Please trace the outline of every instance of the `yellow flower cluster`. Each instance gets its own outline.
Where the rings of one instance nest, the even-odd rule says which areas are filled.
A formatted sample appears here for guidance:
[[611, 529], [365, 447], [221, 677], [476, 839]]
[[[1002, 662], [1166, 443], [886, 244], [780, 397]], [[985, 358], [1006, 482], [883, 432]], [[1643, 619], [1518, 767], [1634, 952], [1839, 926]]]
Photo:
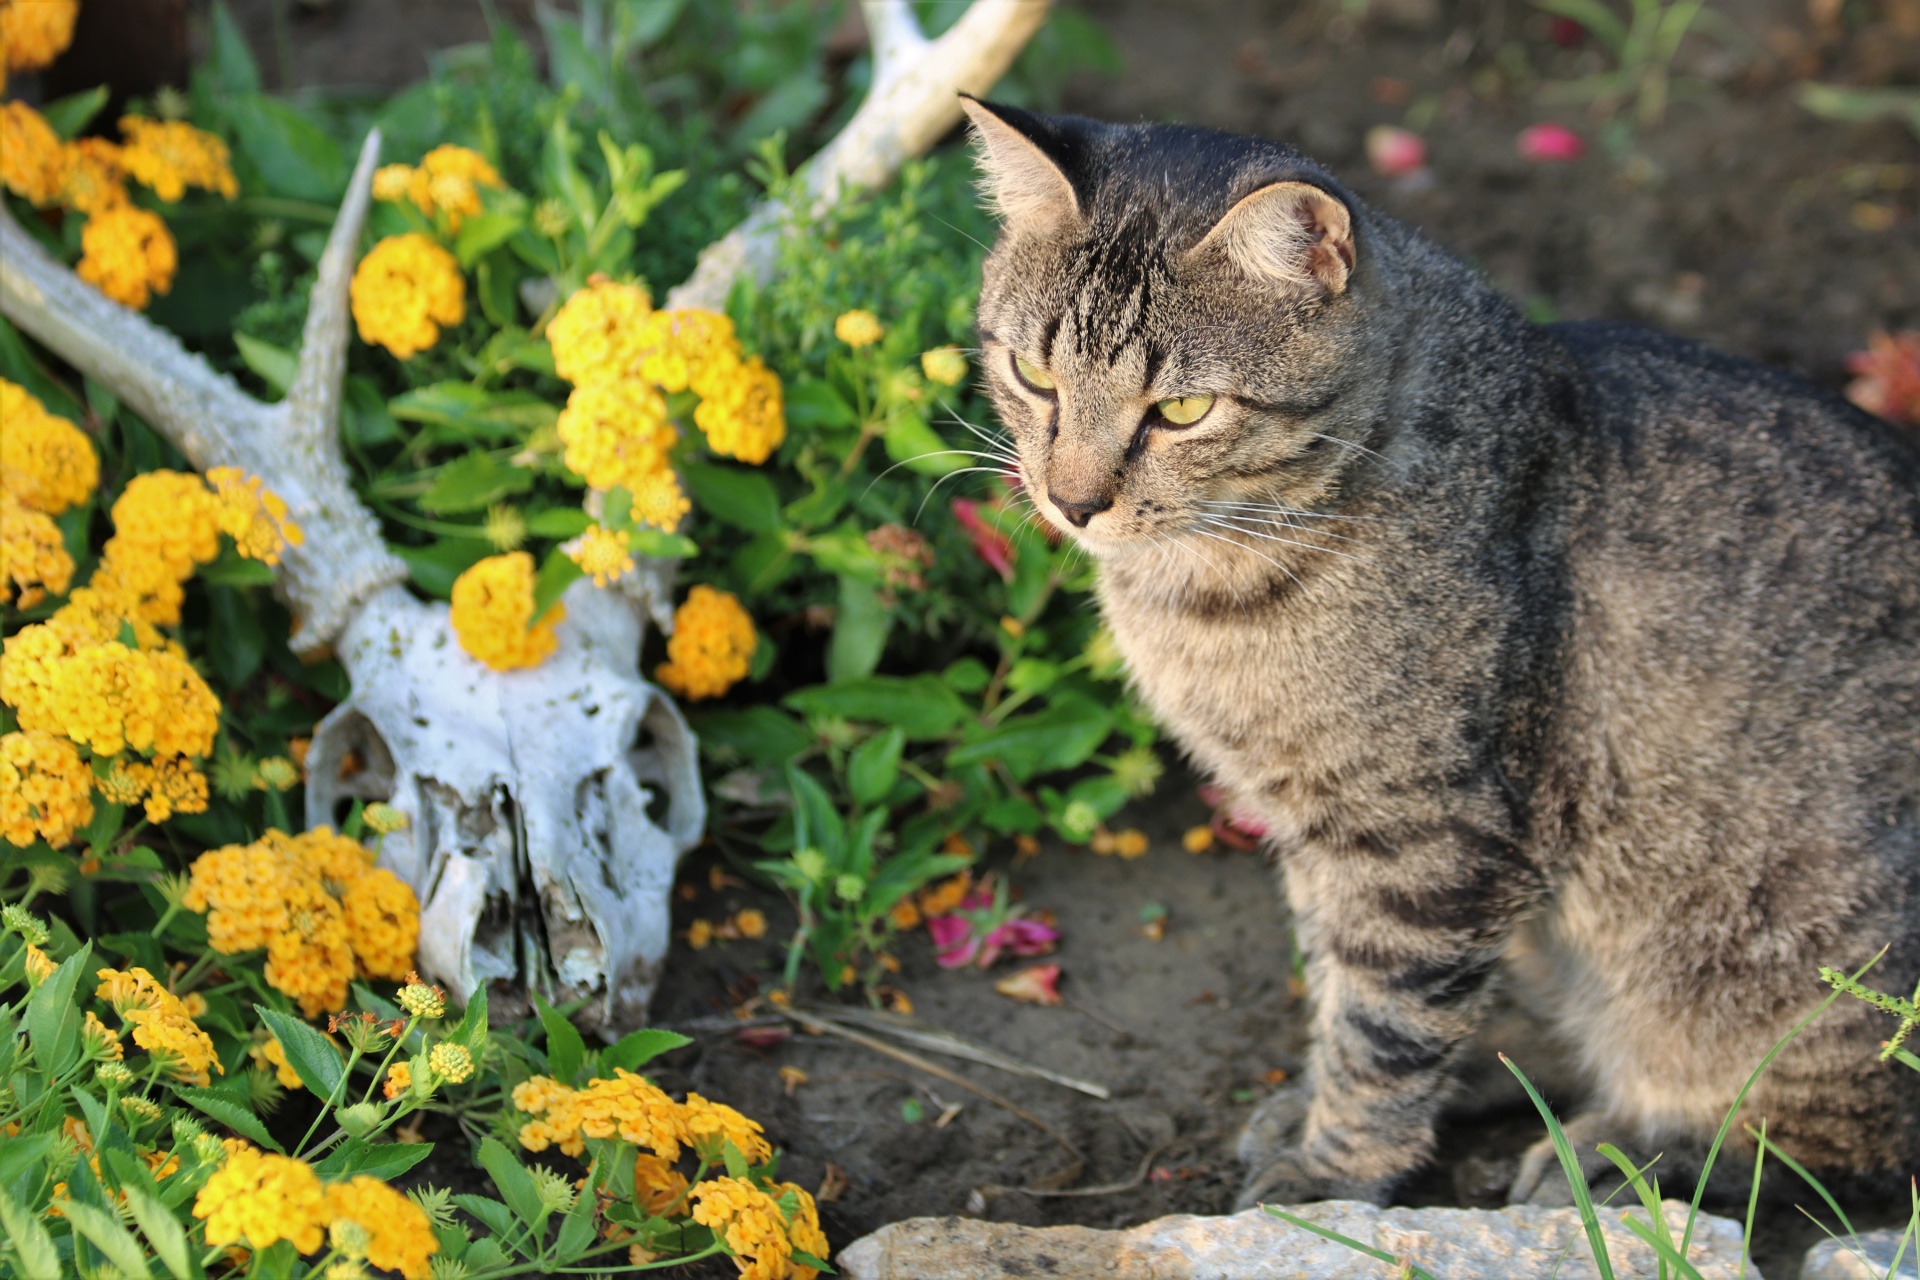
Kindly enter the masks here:
[[0, 378], [0, 603], [11, 601], [17, 588], [21, 607], [30, 609], [48, 593], [65, 594], [75, 566], [53, 519], [87, 498], [98, 484], [98, 460], [86, 435], [70, 421], [49, 412], [35, 396], [16, 384]]
[[9, 72], [45, 68], [70, 44], [80, 0], [0, 0], [0, 89], [4, 89]]
[[613, 579], [634, 569], [635, 561], [629, 549], [629, 535], [594, 524], [567, 551], [582, 572], [594, 578], [596, 586], [605, 587]]
[[130, 177], [153, 190], [161, 200], [171, 204], [183, 198], [187, 186], [199, 187], [231, 199], [238, 195], [227, 146], [220, 138], [180, 121], [157, 121], [128, 115], [119, 121], [126, 142], [120, 156], [121, 166]]
[[669, 1164], [678, 1158], [682, 1147], [690, 1141], [681, 1105], [642, 1076], [617, 1068], [614, 1079], [595, 1079], [579, 1091], [544, 1076], [534, 1076], [513, 1090], [515, 1107], [534, 1118], [522, 1126], [518, 1136], [523, 1147], [536, 1153], [555, 1145], [567, 1155], [583, 1155], [587, 1138], [616, 1138], [648, 1149]]
[[689, 699], [698, 700], [720, 696], [748, 673], [757, 641], [751, 618], [733, 594], [702, 585], [693, 587], [687, 599], [675, 612], [673, 632], [668, 642], [668, 661], [656, 667], [655, 678], [666, 688]]
[[283, 1046], [277, 1038], [269, 1034], [263, 1041], [258, 1041], [250, 1046], [248, 1052], [258, 1066], [264, 1070], [272, 1070], [279, 1085], [290, 1090], [304, 1089], [304, 1083], [288, 1061]]
[[203, 1186], [194, 1201], [193, 1216], [206, 1220], [205, 1239], [208, 1245], [242, 1245], [257, 1252], [286, 1239], [301, 1254], [320, 1250], [331, 1228], [335, 1245], [350, 1258], [416, 1280], [429, 1276], [429, 1260], [439, 1246], [425, 1211], [399, 1191], [366, 1174], [328, 1185], [305, 1160], [261, 1152], [242, 1139], [227, 1139], [225, 1164]]
[[37, 837], [56, 847], [64, 844], [93, 818], [91, 771], [69, 739], [42, 730], [0, 735], [0, 836], [17, 846], [29, 846]]
[[662, 1216], [682, 1202], [689, 1188], [688, 1179], [667, 1162], [649, 1152], [640, 1152], [635, 1157], [634, 1182], [636, 1198], [641, 1208], [653, 1216]]
[[[187, 185], [199, 186], [232, 198], [238, 193], [226, 145], [219, 138], [183, 122], [124, 117], [120, 123], [126, 145], [92, 137], [65, 144], [39, 114], [22, 102], [0, 104], [0, 178], [11, 191], [37, 205], [59, 205], [88, 215], [82, 234], [83, 255], [75, 272], [112, 299], [134, 309], [145, 309], [154, 293], [168, 293], [177, 267], [177, 247], [168, 229], [156, 215], [132, 204], [125, 187], [128, 176], [154, 189], [159, 198], [170, 203], [182, 199]], [[23, 0], [0, 0], [0, 42], [9, 13], [21, 12]], [[26, 9], [58, 9], [63, 0], [24, 0]]]
[[567, 616], [563, 605], [555, 604], [537, 622], [532, 619], [535, 572], [532, 556], [525, 551], [484, 558], [457, 577], [451, 592], [451, 625], [461, 646], [468, 654], [490, 668], [503, 671], [537, 665], [553, 652], [558, 642], [553, 627]]
[[[819, 1226], [817, 1209], [810, 1194], [793, 1184], [775, 1184], [778, 1198], [743, 1179], [723, 1177], [697, 1183], [689, 1193], [694, 1221], [713, 1230], [734, 1257], [743, 1280], [813, 1280], [818, 1271], [792, 1261], [795, 1249], [823, 1259], [829, 1246]], [[791, 1216], [782, 1210], [779, 1201], [791, 1196], [796, 1204]]]
[[352, 310], [362, 341], [387, 348], [396, 358], [407, 359], [438, 342], [442, 328], [459, 324], [465, 318], [465, 286], [457, 262], [451, 253], [424, 234], [410, 233], [384, 238], [358, 265], [349, 287]]
[[182, 906], [206, 914], [209, 946], [223, 955], [266, 949], [265, 976], [270, 984], [297, 1000], [308, 1017], [343, 1007], [354, 974], [398, 980], [408, 974], [418, 940], [419, 904], [411, 888], [390, 871], [372, 866], [373, 852], [324, 826], [293, 836], [274, 829], [253, 844], [228, 846], [205, 853], [194, 861]]
[[278, 564], [285, 547], [302, 545], [304, 535], [297, 525], [288, 519], [288, 506], [278, 495], [264, 488], [261, 478], [249, 476], [234, 467], [214, 467], [205, 476], [219, 501], [217, 516], [220, 529], [231, 537], [241, 555], [273, 566]]
[[875, 315], [870, 311], [854, 309], [837, 316], [834, 327], [835, 336], [850, 347], [857, 349], [876, 343], [884, 336], [885, 330]]
[[149, 1053], [173, 1079], [203, 1087], [210, 1085], [209, 1068], [225, 1074], [210, 1038], [198, 1027], [177, 996], [162, 987], [146, 969], [135, 967], [124, 972], [106, 967], [97, 971], [96, 997], [108, 1001], [125, 1024], [131, 1026], [134, 1043]]
[[83, 254], [75, 273], [113, 300], [137, 311], [146, 308], [153, 294], [169, 292], [177, 265], [177, 249], [170, 233], [158, 215], [130, 204], [105, 208], [88, 219], [82, 233]]
[[429, 218], [444, 212], [448, 231], [458, 231], [465, 217], [479, 213], [482, 209], [478, 187], [500, 189], [504, 185], [497, 171], [479, 153], [456, 145], [442, 145], [429, 152], [417, 167], [401, 164], [385, 165], [376, 172], [373, 182], [373, 197], [388, 202], [410, 202]]
[[759, 465], [786, 437], [780, 379], [756, 357], [743, 357], [731, 320], [722, 314], [696, 309], [655, 310], [644, 288], [597, 277], [570, 297], [546, 327], [558, 374], [575, 386], [557, 425], [567, 465], [597, 490], [625, 487], [633, 496], [633, 518], [671, 531], [691, 508], [667, 460], [679, 436], [669, 417], [665, 395], [691, 391], [701, 399], [693, 415], [713, 451]]

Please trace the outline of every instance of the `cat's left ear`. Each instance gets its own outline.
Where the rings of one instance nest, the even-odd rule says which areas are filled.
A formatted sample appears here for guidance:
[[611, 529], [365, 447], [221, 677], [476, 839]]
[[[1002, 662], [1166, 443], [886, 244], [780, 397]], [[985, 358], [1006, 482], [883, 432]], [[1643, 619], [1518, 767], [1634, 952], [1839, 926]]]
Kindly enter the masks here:
[[1187, 255], [1191, 259], [1222, 252], [1235, 267], [1253, 277], [1299, 287], [1323, 290], [1328, 297], [1343, 293], [1356, 260], [1351, 215], [1344, 202], [1323, 189], [1305, 182], [1287, 181], [1264, 186], [1238, 201]]

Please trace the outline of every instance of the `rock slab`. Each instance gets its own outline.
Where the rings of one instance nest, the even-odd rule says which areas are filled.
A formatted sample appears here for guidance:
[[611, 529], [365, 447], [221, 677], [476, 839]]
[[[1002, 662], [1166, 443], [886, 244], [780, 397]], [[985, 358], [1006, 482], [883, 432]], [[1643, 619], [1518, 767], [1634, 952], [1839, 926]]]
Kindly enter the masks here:
[[1799, 1280], [1920, 1280], [1920, 1260], [1911, 1244], [1904, 1250], [1899, 1271], [1889, 1273], [1895, 1257], [1900, 1251], [1905, 1232], [1889, 1229], [1861, 1233], [1845, 1243], [1837, 1240], [1826, 1240], [1812, 1247], [1804, 1257]]
[[[1074, 1226], [1035, 1228], [957, 1217], [919, 1218], [896, 1222], [850, 1244], [834, 1259], [843, 1280], [1011, 1280], [1016, 1277], [1100, 1277], [1104, 1280], [1390, 1280], [1397, 1268], [1253, 1209], [1229, 1217], [1169, 1216], [1124, 1231]], [[1330, 1201], [1287, 1209], [1301, 1218], [1419, 1266], [1440, 1280], [1598, 1280], [1576, 1210], [1520, 1207], [1498, 1210], [1379, 1208], [1370, 1204]], [[1738, 1280], [1742, 1250], [1742, 1229], [1727, 1219], [1701, 1215], [1687, 1255], [1705, 1280]], [[1653, 1280], [1659, 1274], [1655, 1253], [1622, 1225], [1620, 1209], [1601, 1212], [1603, 1233], [1617, 1280]], [[1688, 1206], [1668, 1200], [1663, 1213], [1676, 1241]], [[1759, 1280], [1758, 1272], [1748, 1265], [1748, 1280]]]

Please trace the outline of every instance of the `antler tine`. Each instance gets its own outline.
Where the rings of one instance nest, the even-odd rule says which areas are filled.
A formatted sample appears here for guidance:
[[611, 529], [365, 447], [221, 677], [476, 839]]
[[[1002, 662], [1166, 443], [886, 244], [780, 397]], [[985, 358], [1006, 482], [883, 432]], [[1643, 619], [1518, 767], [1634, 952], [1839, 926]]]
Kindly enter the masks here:
[[372, 175], [378, 163], [381, 144], [380, 130], [369, 130], [335, 223], [320, 260], [303, 331], [298, 368], [284, 403], [290, 434], [332, 441], [338, 424], [351, 314], [349, 293], [361, 233], [369, 210]]
[[[799, 175], [806, 197], [805, 216], [816, 217], [847, 191], [872, 188], [886, 183], [906, 159], [924, 153], [962, 118], [957, 93], [986, 93], [999, 78], [1045, 19], [1050, 0], [975, 0], [958, 21], [935, 41], [922, 38], [904, 0], [868, 0], [864, 10], [875, 42], [877, 67], [873, 89], [842, 132], [804, 166]], [[743, 275], [762, 282], [770, 276], [785, 227], [785, 207], [767, 201], [756, 208], [738, 227], [703, 251], [693, 276], [668, 294], [668, 306], [720, 309], [734, 282]]]
[[366, 597], [407, 577], [406, 565], [385, 548], [376, 519], [352, 493], [335, 434], [342, 374], [349, 272], [371, 185], [371, 143], [356, 171], [325, 261], [334, 267], [317, 282], [306, 335], [318, 348], [302, 355], [296, 399], [272, 407], [258, 402], [159, 327], [101, 294], [55, 261], [0, 209], [0, 311], [75, 368], [104, 384], [199, 467], [234, 466], [258, 477], [281, 497], [306, 536], [302, 546], [288, 548], [278, 572], [279, 585], [301, 621], [291, 643], [296, 650], [310, 650], [331, 642]]
[[925, 49], [928, 42], [907, 0], [862, 0], [862, 11], [873, 51], [874, 67], [873, 85], [884, 85], [912, 64]]

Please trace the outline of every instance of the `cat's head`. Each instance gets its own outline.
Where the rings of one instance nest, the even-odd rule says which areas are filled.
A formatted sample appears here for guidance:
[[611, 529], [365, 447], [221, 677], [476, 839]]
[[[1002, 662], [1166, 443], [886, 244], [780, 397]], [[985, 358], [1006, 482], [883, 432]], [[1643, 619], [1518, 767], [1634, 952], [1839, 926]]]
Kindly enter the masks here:
[[969, 100], [985, 192], [1003, 220], [1003, 233], [987, 262], [978, 314], [985, 374], [1001, 418], [1014, 437], [1026, 486], [1043, 517], [1099, 555], [1124, 554], [1181, 533], [1217, 527], [1249, 502], [1318, 503], [1334, 493], [1359, 454], [1331, 428], [1339, 404], [1371, 370], [1364, 320], [1370, 273], [1359, 206], [1328, 175], [1299, 153], [1275, 143], [1175, 125], [1116, 126], [1073, 117], [1047, 117]]

